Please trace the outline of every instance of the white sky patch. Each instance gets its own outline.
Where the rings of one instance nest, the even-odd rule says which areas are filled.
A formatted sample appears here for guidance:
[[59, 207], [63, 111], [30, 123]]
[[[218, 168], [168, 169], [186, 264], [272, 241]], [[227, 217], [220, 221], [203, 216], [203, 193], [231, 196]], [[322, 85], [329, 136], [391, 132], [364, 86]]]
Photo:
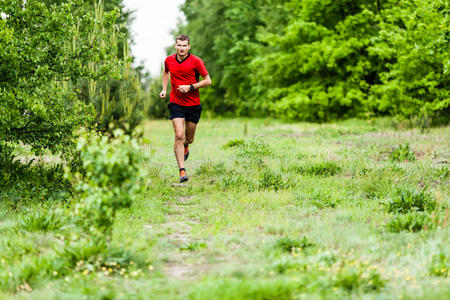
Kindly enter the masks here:
[[154, 78], [160, 74], [163, 62], [166, 55], [165, 48], [175, 43], [170, 33], [176, 27], [178, 18], [182, 18], [184, 21], [184, 16], [179, 9], [184, 0], [124, 0], [125, 7], [134, 11], [134, 20], [131, 29], [134, 39], [135, 44], [131, 46], [131, 50], [138, 63], [142, 63]]

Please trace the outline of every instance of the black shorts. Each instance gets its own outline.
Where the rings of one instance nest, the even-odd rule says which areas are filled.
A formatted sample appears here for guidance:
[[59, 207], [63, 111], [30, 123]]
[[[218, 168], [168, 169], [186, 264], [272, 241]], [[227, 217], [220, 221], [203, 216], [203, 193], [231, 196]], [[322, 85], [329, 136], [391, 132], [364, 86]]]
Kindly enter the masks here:
[[169, 119], [171, 120], [175, 118], [183, 118], [186, 120], [184, 121], [189, 121], [197, 124], [199, 121], [201, 115], [202, 107], [201, 105], [189, 106], [185, 106], [179, 105], [175, 103], [169, 102], [168, 106], [170, 113], [170, 117]]

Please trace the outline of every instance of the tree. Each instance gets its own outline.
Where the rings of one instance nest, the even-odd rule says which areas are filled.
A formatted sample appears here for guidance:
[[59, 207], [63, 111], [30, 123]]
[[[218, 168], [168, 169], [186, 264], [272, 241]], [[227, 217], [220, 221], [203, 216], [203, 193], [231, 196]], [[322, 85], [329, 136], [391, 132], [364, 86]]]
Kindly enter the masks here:
[[88, 2], [83, 0], [51, 1], [0, 0], [1, 13], [0, 32], [0, 142], [21, 142], [32, 146], [35, 151], [46, 149], [56, 152], [72, 144], [72, 131], [78, 126], [89, 123], [93, 118], [94, 112], [92, 106], [79, 100], [73, 85], [82, 78], [89, 80], [104, 80], [112, 76], [119, 77], [118, 68], [120, 61], [116, 56], [117, 50], [118, 29], [115, 23], [119, 14], [117, 10], [103, 14], [101, 1], [94, 11], [88, 11], [78, 14], [73, 13]]

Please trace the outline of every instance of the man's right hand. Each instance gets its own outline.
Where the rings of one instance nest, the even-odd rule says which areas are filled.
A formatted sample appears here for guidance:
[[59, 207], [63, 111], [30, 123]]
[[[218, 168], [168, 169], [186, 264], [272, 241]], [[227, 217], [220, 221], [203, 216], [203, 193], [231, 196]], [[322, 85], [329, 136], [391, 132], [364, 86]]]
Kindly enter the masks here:
[[161, 99], [164, 99], [166, 96], [166, 92], [164, 89], [159, 95]]

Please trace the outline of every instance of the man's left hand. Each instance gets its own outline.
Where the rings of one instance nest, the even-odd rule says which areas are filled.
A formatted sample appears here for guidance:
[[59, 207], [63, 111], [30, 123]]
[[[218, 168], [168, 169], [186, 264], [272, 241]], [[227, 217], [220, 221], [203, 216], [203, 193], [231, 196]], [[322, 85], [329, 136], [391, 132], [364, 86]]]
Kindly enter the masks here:
[[182, 93], [183, 93], [183, 94], [188, 92], [189, 90], [190, 92], [190, 85], [182, 85], [178, 86], [177, 90]]

